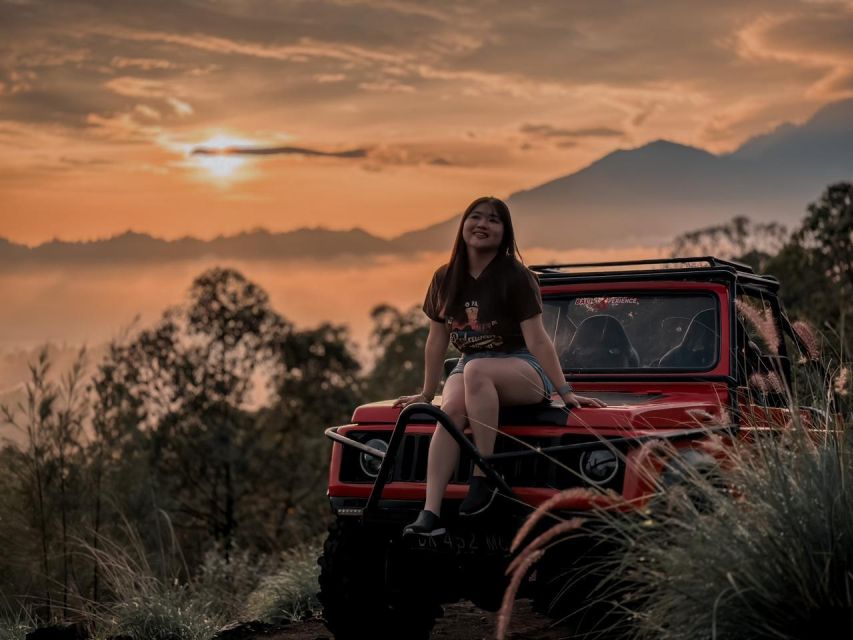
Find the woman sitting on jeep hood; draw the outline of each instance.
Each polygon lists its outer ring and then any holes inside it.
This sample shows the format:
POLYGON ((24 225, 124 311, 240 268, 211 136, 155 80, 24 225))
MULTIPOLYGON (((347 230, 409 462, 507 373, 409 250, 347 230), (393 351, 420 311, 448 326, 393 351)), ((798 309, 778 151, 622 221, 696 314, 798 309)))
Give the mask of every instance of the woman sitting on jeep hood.
MULTIPOLYGON (((448 376, 443 389, 441 408, 460 429, 470 426, 476 447, 484 457, 493 453, 497 431, 498 413, 501 406, 524 405, 550 400, 553 393, 557 393, 568 407, 603 407, 603 401, 576 395, 566 380, 553 343, 543 327, 541 296, 536 276, 519 260, 509 209, 503 201, 492 197, 481 197, 470 204, 463 214, 449 262, 435 271, 422 308, 431 321, 425 349, 424 385, 421 394, 399 397, 393 406, 401 408, 415 402, 431 402, 438 386, 444 358, 449 342, 462 353, 462 357, 448 376)), ((428 462, 425 506, 415 521, 404 528, 404 534, 434 536, 446 533, 439 517, 443 495, 459 460, 459 445, 439 423, 431 439, 428 462)), ((475 515, 487 509, 497 492, 477 466, 472 477, 468 494, 458 510, 461 516, 475 515)))

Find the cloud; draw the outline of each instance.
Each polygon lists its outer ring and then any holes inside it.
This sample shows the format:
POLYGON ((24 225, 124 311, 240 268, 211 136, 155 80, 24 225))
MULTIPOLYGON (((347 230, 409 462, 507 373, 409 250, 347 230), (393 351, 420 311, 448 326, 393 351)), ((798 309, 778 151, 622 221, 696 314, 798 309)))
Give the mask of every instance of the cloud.
POLYGON ((371 91, 385 93, 395 92, 402 93, 412 93, 416 90, 414 86, 409 85, 393 81, 383 81, 379 82, 369 82, 359 83, 358 87, 366 91, 371 91))
POLYGON ((818 71, 817 77, 806 89, 807 93, 817 98, 832 99, 851 95, 848 77, 853 71, 853 4, 835 2, 810 7, 808 11, 793 11, 777 15, 762 15, 737 33, 737 51, 746 61, 766 60, 818 71))
POLYGON ((194 146, 190 150, 190 155, 199 156, 235 155, 240 156, 269 156, 292 155, 349 159, 364 159, 368 162, 363 167, 371 171, 379 171, 384 168, 406 166, 428 166, 447 167, 460 166, 460 162, 451 158, 458 157, 468 166, 474 166, 479 163, 478 154, 484 158, 495 154, 493 145, 484 151, 479 149, 480 145, 465 145, 464 149, 444 149, 444 154, 437 144, 428 144, 410 143, 408 144, 384 145, 354 148, 342 151, 323 151, 315 148, 291 146, 236 145, 217 147, 194 146))
POLYGON ((193 114, 194 110, 192 106, 186 102, 185 102, 173 97, 169 97, 166 101, 173 109, 176 114, 180 116, 189 116, 193 114))
POLYGON ((129 29, 120 29, 110 35, 132 41, 166 43, 226 55, 238 55, 266 59, 302 62, 316 58, 327 58, 347 62, 393 62, 398 59, 392 54, 374 50, 369 48, 332 42, 322 42, 302 37, 297 44, 276 45, 206 34, 184 34, 160 31, 144 31, 129 29))
POLYGON ((334 83, 343 81, 346 79, 346 75, 341 73, 332 73, 328 74, 318 74, 314 76, 315 80, 320 83, 334 83))
POLYGON ((29 70, 23 70, 19 71, 13 69, 8 72, 7 81, 2 83, 2 90, 0 90, 0 96, 4 93, 11 95, 28 92, 33 89, 37 76, 36 72, 29 70))
POLYGON ((547 124, 525 124, 519 129, 523 133, 544 138, 573 138, 596 137, 620 137, 624 135, 624 131, 606 127, 596 127, 573 129, 560 128, 547 124))
POLYGON ((366 170, 377 171, 396 168, 409 167, 427 168, 431 167, 450 168, 501 167, 511 164, 513 156, 502 140, 493 139, 481 141, 446 139, 426 142, 414 140, 370 145, 367 161, 363 166, 366 170))
POLYGON ((111 66, 119 69, 132 68, 137 68, 146 71, 157 69, 173 69, 176 65, 167 60, 148 58, 130 58, 122 56, 114 56, 110 62, 111 66))
POLYGON ((153 108, 147 105, 140 104, 134 107, 134 112, 146 119, 154 121, 158 121, 162 118, 160 112, 153 108))
POLYGON ((149 98, 165 98, 168 94, 168 90, 163 82, 149 79, 129 77, 120 77, 109 81, 105 85, 108 89, 122 96, 149 98))
MULTIPOLYGON (((576 2, 534 1, 523 6, 509 0, 422 3, 412 0, 319 0, 281 4, 258 0, 149 0, 145 3, 111 3, 108 12, 100 0, 44 0, 11 10, 0 25, 0 120, 68 128, 67 135, 138 141, 163 134, 192 136, 224 126, 247 137, 286 126, 311 149, 344 140, 364 152, 370 166, 494 167, 508 162, 524 144, 542 151, 542 168, 555 159, 579 164, 585 155, 607 151, 618 141, 671 137, 687 143, 732 146, 781 119, 801 119, 831 96, 853 91, 850 3, 815 3, 802 0, 721 0, 703 4, 700 21, 695 4, 680 0, 576 2), (490 149, 463 146, 468 131, 491 143, 490 149), (561 155, 559 148, 578 151, 561 155)), ((534 154, 523 154, 528 168, 534 154)))
POLYGON ((740 52, 745 57, 768 58, 810 64, 849 64, 853 56, 853 6, 836 3, 823 5, 818 9, 813 8, 806 12, 793 12, 781 15, 762 16, 738 33, 741 48, 740 52))
POLYGON ((314 156, 331 157, 352 159, 367 157, 367 149, 354 149, 337 152, 328 152, 302 147, 283 146, 277 147, 244 147, 234 146, 232 147, 215 148, 197 147, 193 148, 191 155, 245 155, 254 156, 277 155, 291 155, 314 156))

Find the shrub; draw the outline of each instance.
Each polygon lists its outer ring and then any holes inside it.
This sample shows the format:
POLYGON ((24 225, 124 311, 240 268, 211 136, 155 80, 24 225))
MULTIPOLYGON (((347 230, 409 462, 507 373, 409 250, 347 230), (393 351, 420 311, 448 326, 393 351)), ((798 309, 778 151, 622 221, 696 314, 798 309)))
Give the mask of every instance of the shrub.
POLYGON ((204 604, 211 611, 216 611, 226 620, 231 621, 247 616, 246 603, 250 595, 257 590, 264 576, 271 572, 274 564, 268 556, 257 556, 247 550, 231 551, 227 557, 221 550, 211 550, 205 554, 192 585, 193 599, 204 604))
POLYGON ((221 613, 195 597, 191 586, 186 579, 187 572, 168 519, 161 511, 166 523, 170 544, 163 544, 157 561, 158 569, 154 568, 149 560, 139 535, 128 524, 127 528, 128 542, 124 544, 102 538, 100 548, 86 548, 96 561, 110 596, 109 601, 103 604, 92 603, 93 609, 91 616, 103 632, 109 635, 127 635, 136 640, 208 640, 225 620, 221 613))
MULTIPOLYGON (((594 610, 596 617, 615 612, 596 631, 638 639, 693 640, 705 638, 722 640, 787 639, 831 637, 834 629, 849 631, 853 618, 853 509, 853 441, 850 436, 853 423, 804 426, 796 420, 778 434, 717 450, 724 453, 724 462, 717 476, 710 478, 685 471, 678 482, 659 489, 646 508, 627 513, 601 508, 594 513, 589 533, 616 551, 586 569, 591 574, 605 576, 579 611, 570 587, 577 577, 568 578, 562 596, 576 606, 575 620, 594 610)), ((665 459, 673 452, 661 451, 655 453, 665 459)), ((704 445, 711 449, 717 445, 709 439, 704 445)))
POLYGON ((0 618, 0 640, 25 640, 26 635, 30 630, 32 625, 19 620, 13 620, 0 618))
POLYGON ((266 622, 277 624, 301 620, 318 614, 321 608, 317 596, 319 589, 317 559, 322 548, 318 542, 299 546, 284 552, 280 571, 263 579, 255 592, 250 595, 247 607, 250 616, 266 622))
POLYGON ((135 640, 208 640, 221 624, 221 620, 213 618, 209 615, 205 607, 192 599, 187 589, 176 587, 159 589, 113 605, 110 609, 112 618, 115 622, 115 633, 129 636, 135 640))
POLYGON ((836 433, 815 444, 801 430, 784 442, 773 440, 757 443, 752 451, 741 450, 734 453, 738 463, 728 477, 735 489, 735 499, 705 486, 698 487, 710 508, 696 510, 694 500, 684 500, 684 493, 668 497, 669 510, 649 520, 622 525, 623 555, 619 561, 619 586, 611 585, 611 596, 622 606, 633 612, 633 637, 677 640, 703 638, 735 639, 823 637, 820 629, 847 628, 853 619, 853 577, 848 570, 853 556, 853 494, 845 489, 853 479, 853 446, 844 433, 836 433))

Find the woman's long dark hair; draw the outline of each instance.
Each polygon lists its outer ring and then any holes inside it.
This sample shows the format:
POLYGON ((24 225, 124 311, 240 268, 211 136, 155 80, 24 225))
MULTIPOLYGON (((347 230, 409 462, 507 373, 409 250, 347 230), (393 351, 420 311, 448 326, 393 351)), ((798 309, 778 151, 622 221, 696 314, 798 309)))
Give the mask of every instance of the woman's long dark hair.
MULTIPOLYGON (((456 237, 451 253, 446 273, 439 290, 440 307, 444 316, 450 304, 456 301, 469 268, 467 246, 463 238, 463 227, 466 220, 476 207, 486 202, 491 205, 503 224, 503 236, 502 241, 498 248, 495 260, 499 260, 508 265, 512 264, 509 260, 516 260, 521 261, 521 256, 516 243, 514 230, 509 209, 506 203, 499 199, 492 196, 485 196, 476 199, 466 208, 461 218, 456 237)), ((507 293, 503 291, 504 299, 507 293)), ((502 283, 506 283, 505 277, 502 283)))

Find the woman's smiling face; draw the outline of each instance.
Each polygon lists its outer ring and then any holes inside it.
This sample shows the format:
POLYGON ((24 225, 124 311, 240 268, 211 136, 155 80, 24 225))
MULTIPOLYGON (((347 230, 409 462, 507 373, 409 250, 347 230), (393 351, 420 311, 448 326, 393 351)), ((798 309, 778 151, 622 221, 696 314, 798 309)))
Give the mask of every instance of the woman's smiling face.
POLYGON ((462 237, 468 247, 480 251, 486 251, 497 250, 501 244, 504 232, 504 224, 490 203, 485 202, 476 206, 464 221, 462 231, 462 237))

